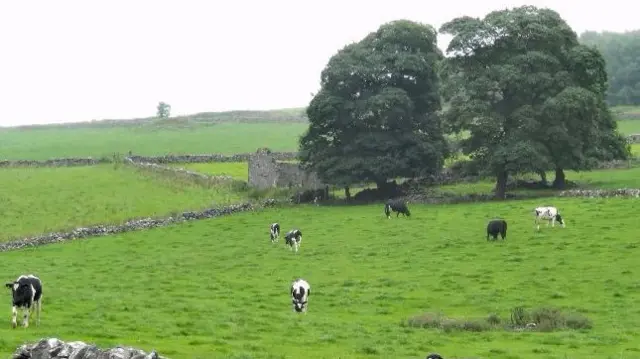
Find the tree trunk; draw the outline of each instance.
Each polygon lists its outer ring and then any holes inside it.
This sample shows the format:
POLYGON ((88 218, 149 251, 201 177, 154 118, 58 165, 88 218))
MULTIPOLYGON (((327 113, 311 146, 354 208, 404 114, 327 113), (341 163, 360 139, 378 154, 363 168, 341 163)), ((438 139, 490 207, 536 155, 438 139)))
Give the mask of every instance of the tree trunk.
POLYGON ((495 191, 495 197, 498 199, 506 199, 506 188, 507 184, 508 174, 506 171, 500 171, 497 176, 497 179, 495 191))
POLYGON ((556 168, 555 171, 555 177, 553 183, 553 187, 557 189, 561 189, 565 188, 566 184, 566 177, 563 169, 561 168, 556 168))
POLYGON ((540 170, 542 171, 538 171, 538 173, 541 178, 541 183, 545 185, 545 187, 548 183, 546 173, 546 171, 540 170))
POLYGON ((351 195, 349 186, 346 186, 344 187, 346 200, 349 201, 351 200, 351 195))

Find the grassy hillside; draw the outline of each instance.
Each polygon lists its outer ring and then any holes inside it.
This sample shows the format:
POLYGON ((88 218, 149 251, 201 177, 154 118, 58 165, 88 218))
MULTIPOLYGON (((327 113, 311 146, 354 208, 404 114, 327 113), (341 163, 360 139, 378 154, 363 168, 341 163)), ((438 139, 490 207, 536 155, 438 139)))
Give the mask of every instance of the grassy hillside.
POLYGON ((307 128, 306 123, 287 123, 266 122, 258 123, 189 124, 184 126, 148 125, 137 127, 116 126, 108 128, 43 128, 23 130, 17 129, 0 129, 0 159, 44 159, 66 157, 91 157, 111 156, 115 151, 124 154, 131 150, 134 154, 143 155, 218 153, 230 154, 244 152, 253 152, 260 147, 268 147, 275 151, 295 151, 298 146, 298 138, 307 128))
POLYGON ((313 206, 271 210, 184 224, 162 229, 1 253, 0 270, 8 281, 20 273, 33 272, 41 276, 45 287, 41 328, 11 330, 8 310, 0 330, 0 355, 7 357, 21 342, 53 336, 66 340, 85 340, 103 346, 126 344, 149 350, 153 348, 174 359, 257 358, 422 358, 429 352, 439 352, 447 358, 535 359, 543 358, 633 358, 640 350, 638 322, 640 317, 634 306, 640 299, 637 277, 640 263, 630 252, 639 245, 636 229, 637 200, 556 199, 552 202, 564 212, 568 228, 543 228, 540 233, 534 232, 530 209, 541 203, 528 201, 443 206, 412 206, 413 217, 387 220, 378 206, 330 208, 313 206), (489 315, 507 322, 512 308, 522 306, 528 309, 556 307, 570 314, 570 323, 588 328, 540 332, 509 332, 500 326, 486 331, 489 315), (284 231, 298 225, 305 234, 300 252, 295 256, 281 242, 269 244, 267 226, 273 221, 280 221, 284 231), (312 290, 307 315, 292 314, 288 289, 292 280, 300 276, 311 282, 312 290), (486 242, 484 230, 487 219, 501 215, 509 220, 509 236, 505 242, 486 242), (426 324, 441 323, 452 331, 407 327, 407 319, 414 317, 426 324), (431 320, 429 313, 441 313, 452 321, 431 320), (455 329, 455 323, 464 323, 480 332, 455 329), (87 284, 78 292, 77 283, 87 284))
POLYGON ((207 188, 145 172, 143 173, 130 167, 121 167, 115 170, 113 164, 100 166, 65 168, 28 168, 0 169, 0 231, 0 241, 5 241, 16 236, 22 236, 60 230, 101 223, 115 223, 136 217, 143 217, 169 214, 175 210, 197 209, 241 201, 241 195, 235 193, 228 188, 207 188))

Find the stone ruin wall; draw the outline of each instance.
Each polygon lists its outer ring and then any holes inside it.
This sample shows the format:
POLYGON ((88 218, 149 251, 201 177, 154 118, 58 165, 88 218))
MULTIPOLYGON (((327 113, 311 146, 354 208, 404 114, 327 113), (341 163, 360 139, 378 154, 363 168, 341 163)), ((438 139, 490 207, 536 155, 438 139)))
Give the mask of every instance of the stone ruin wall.
POLYGON ((322 188, 325 186, 319 179, 315 173, 307 172, 300 168, 299 164, 295 163, 280 162, 271 154, 262 152, 258 152, 249 158, 248 165, 248 185, 252 187, 260 189, 275 188, 285 188, 296 187, 304 189, 313 189, 322 188))

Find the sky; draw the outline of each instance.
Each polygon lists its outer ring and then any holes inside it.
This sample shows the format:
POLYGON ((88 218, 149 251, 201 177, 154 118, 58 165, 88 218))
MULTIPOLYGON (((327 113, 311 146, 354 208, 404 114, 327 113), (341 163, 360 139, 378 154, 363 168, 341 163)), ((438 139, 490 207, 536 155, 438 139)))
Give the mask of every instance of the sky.
MULTIPOLYGON (((437 28, 453 18, 465 15, 481 17, 491 11, 525 5, 551 8, 559 13, 578 34, 586 30, 623 32, 637 28, 637 15, 625 1, 589 2, 541 0, 517 1, 490 0, 429 2, 424 0, 365 1, 355 0, 294 1, 290 0, 251 1, 159 0, 42 0, 22 1, 0 0, 0 126, 70 122, 154 116, 159 100, 172 105, 172 116, 208 111, 259 110, 306 106, 319 88, 320 74, 330 57, 346 44, 359 40, 387 21, 407 19, 430 24, 437 28)), ((449 39, 440 35, 439 45, 444 51, 449 39)))

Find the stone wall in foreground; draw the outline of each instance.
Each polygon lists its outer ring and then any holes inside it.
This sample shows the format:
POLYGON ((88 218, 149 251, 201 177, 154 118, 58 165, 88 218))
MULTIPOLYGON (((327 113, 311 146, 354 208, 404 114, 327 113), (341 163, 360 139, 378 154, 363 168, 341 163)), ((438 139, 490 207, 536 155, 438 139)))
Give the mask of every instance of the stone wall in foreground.
POLYGON ((108 349, 99 349, 97 346, 79 341, 67 342, 62 341, 56 338, 45 338, 35 343, 29 344, 25 344, 17 348, 11 359, 169 359, 161 356, 154 350, 149 353, 139 349, 123 346, 119 346, 108 349))

